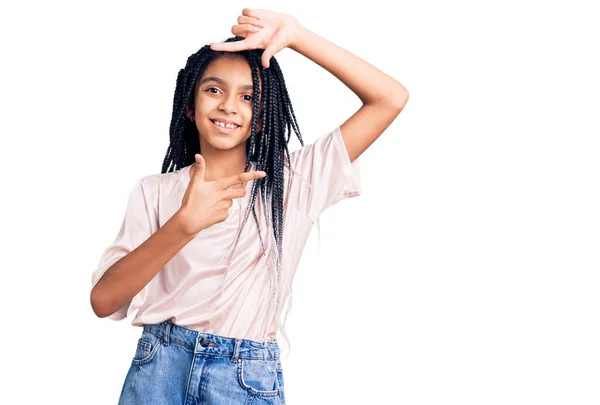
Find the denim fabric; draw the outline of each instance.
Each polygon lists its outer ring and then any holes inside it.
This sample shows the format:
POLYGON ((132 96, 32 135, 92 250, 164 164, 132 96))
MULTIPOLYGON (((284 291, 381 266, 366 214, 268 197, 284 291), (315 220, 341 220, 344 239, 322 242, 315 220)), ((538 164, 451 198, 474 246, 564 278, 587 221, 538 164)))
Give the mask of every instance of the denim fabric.
POLYGON ((280 350, 277 342, 257 342, 252 340, 231 338, 197 331, 176 325, 169 320, 156 324, 145 324, 120 395, 119 405, 243 405, 285 405, 283 372, 280 357, 280 350))

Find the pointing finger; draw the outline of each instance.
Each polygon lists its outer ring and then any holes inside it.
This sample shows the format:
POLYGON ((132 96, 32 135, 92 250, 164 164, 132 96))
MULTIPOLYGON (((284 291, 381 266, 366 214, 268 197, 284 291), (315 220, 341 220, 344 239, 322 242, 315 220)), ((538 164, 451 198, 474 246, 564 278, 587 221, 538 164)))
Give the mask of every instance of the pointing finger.
POLYGON ((238 175, 231 176, 227 178, 219 180, 219 187, 222 189, 226 189, 232 186, 240 184, 256 179, 261 178, 266 176, 266 173, 263 171, 254 171, 250 172, 244 172, 238 175))

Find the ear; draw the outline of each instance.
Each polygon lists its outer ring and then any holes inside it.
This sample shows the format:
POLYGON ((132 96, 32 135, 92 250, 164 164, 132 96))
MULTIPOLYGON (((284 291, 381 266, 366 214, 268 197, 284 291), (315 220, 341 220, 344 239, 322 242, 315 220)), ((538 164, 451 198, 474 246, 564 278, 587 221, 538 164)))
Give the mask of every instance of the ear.
POLYGON ((188 105, 186 105, 186 109, 185 113, 188 118, 192 121, 194 121, 194 114, 193 112, 188 105))

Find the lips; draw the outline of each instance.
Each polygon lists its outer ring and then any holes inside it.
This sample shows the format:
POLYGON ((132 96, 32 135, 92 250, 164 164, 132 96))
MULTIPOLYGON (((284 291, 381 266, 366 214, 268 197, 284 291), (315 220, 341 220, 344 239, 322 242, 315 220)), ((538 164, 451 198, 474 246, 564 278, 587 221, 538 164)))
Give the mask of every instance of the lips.
POLYGON ((241 127, 237 126, 236 128, 232 128, 222 127, 216 124, 215 123, 212 119, 209 119, 209 120, 213 126, 217 128, 219 131, 220 132, 225 134, 229 134, 241 127))

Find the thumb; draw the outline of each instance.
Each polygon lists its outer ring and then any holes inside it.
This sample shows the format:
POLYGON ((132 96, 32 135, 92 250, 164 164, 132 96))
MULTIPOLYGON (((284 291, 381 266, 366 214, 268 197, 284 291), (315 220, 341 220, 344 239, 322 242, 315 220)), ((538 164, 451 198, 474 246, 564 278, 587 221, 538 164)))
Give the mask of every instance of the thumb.
POLYGON ((271 59, 273 55, 277 50, 275 46, 267 46, 265 50, 262 55, 262 63, 265 69, 270 67, 270 59, 271 59))
POLYGON ((195 167, 193 175, 194 178, 199 178, 203 180, 204 180, 205 172, 205 161, 201 154, 195 154, 195 160, 194 167, 195 167))

